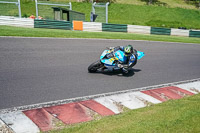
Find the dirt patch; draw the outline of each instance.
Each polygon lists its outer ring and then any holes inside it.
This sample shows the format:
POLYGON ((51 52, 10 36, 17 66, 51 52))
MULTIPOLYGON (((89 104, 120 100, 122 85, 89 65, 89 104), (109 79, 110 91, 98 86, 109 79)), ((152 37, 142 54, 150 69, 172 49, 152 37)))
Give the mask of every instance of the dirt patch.
POLYGON ((92 117, 93 120, 99 120, 103 117, 94 111, 88 108, 86 110, 86 114, 92 117))
POLYGON ((0 126, 0 133, 14 133, 12 130, 5 125, 1 125, 3 126, 0 126))
POLYGON ((190 88, 190 90, 195 92, 200 93, 200 91, 194 88, 190 88))

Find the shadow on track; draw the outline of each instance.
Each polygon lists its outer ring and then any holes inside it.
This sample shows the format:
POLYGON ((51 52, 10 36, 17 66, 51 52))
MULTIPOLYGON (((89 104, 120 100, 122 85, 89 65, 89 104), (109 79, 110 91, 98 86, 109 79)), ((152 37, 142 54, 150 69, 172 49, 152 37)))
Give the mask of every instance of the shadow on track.
POLYGON ((117 76, 130 77, 134 75, 136 71, 137 72, 138 72, 142 71, 139 69, 135 69, 131 68, 127 74, 122 72, 122 70, 109 71, 107 70, 103 71, 99 71, 95 73, 92 74, 102 74, 110 76, 117 76))

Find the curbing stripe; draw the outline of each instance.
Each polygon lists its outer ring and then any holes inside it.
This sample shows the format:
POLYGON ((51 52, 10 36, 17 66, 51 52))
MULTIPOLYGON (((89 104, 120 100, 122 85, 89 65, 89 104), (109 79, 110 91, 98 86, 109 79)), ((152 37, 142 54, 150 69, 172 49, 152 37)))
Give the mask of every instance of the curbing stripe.
POLYGON ((48 131, 52 129, 53 129, 53 116, 47 112, 47 111, 42 108, 38 108, 40 109, 35 109, 22 112, 30 119, 43 131, 48 131))
POLYGON ((87 108, 81 104, 79 103, 68 103, 70 104, 66 104, 55 106, 44 108, 44 109, 57 118, 62 121, 66 124, 73 124, 77 123, 84 122, 92 120, 92 117, 86 112, 88 112, 88 108, 87 108))
POLYGON ((179 99, 187 95, 192 95, 194 94, 190 92, 174 86, 169 86, 167 87, 154 89, 150 90, 142 91, 142 92, 155 98, 164 102, 165 101, 169 100, 170 99, 179 99))
POLYGON ((186 90, 195 94, 196 94, 200 93, 200 80, 199 82, 195 82, 189 83, 184 84, 176 85, 178 87, 186 90))
POLYGON ((152 97, 142 93, 138 91, 138 92, 127 93, 115 95, 109 96, 104 97, 96 99, 95 100, 99 102, 103 105, 114 111, 116 112, 114 113, 120 113, 122 110, 123 109, 118 106, 122 105, 130 109, 135 109, 144 107, 154 103, 155 104, 160 103, 162 102, 152 97))
MULTIPOLYGON (((92 99, 85 101, 83 98, 80 102, 76 102, 54 106, 44 108, 42 109, 49 112, 53 116, 58 118, 67 124, 71 124, 76 123, 88 121, 94 119, 89 114, 89 109, 96 108, 100 106, 104 106, 111 110, 116 114, 123 112, 124 106, 129 107, 127 108, 134 109, 147 106, 150 104, 155 104, 160 103, 169 99, 178 99, 183 97, 187 95, 191 95, 195 94, 200 93, 200 79, 194 79, 192 80, 184 81, 173 83, 168 83, 168 86, 164 85, 157 85, 157 87, 146 87, 146 89, 136 89, 138 91, 130 91, 132 90, 121 92, 116 92, 111 94, 105 95, 105 94, 100 97, 89 97, 92 99), (148 95, 144 94, 145 91, 141 90, 146 90, 147 93, 152 92, 156 97, 155 98, 148 95), (157 97, 161 99, 161 101, 155 99, 157 97), (96 106, 96 101, 97 103, 98 106, 96 106), (95 106, 94 104, 95 101, 95 106)), ((27 117, 20 111, 10 112, 5 113, 0 113, 0 132, 2 131, 1 127, 5 127, 6 125, 6 130, 10 128, 11 132, 20 133, 39 133, 39 128, 27 117)), ((97 109, 93 109, 94 111, 97 109)))
POLYGON ((80 104, 81 104, 92 110, 96 112, 102 116, 114 115, 115 113, 110 110, 101 104, 100 104, 97 102, 93 100, 89 100, 85 101, 81 101, 80 104))
POLYGON ((133 92, 134 95, 140 99, 142 99, 142 101, 145 101, 155 104, 161 103, 162 102, 152 97, 141 92, 133 92))
POLYGON ((131 93, 127 93, 123 94, 115 95, 106 97, 104 98, 110 99, 114 103, 119 106, 122 105, 130 109, 134 109, 141 108, 146 106, 144 102, 139 99, 134 95, 131 93))
POLYGON ((114 104, 114 102, 110 99, 106 97, 102 97, 94 99, 95 101, 103 105, 115 113, 116 114, 120 114, 118 113, 123 112, 116 106, 118 105, 114 104))
POLYGON ((39 133, 40 131, 38 127, 27 117, 20 111, 16 111, 18 112, 12 112, 4 114, 0 114, 0 117, 6 124, 7 125, 16 133, 39 133))
POLYGON ((131 89, 127 90, 112 92, 105 93, 93 95, 80 97, 73 98, 69 99, 65 99, 61 100, 47 102, 35 104, 23 106, 9 108, 7 109, 2 109, 1 108, 0 113, 4 113, 16 111, 21 110, 28 110, 40 108, 53 106, 58 105, 74 102, 77 102, 85 100, 93 99, 102 97, 107 96, 120 94, 125 93, 138 92, 136 91, 148 90, 158 88, 170 86, 173 86, 188 83, 200 81, 200 78, 196 78, 198 79, 194 79, 182 81, 169 83, 157 85, 144 87, 140 88, 131 89))

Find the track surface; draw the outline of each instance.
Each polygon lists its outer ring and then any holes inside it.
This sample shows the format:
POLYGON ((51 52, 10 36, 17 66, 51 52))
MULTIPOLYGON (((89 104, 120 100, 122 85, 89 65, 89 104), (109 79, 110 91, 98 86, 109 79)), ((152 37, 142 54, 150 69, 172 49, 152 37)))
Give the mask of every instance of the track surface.
POLYGON ((13 107, 51 101, 71 98, 91 95, 130 89, 141 87, 193 79, 200 78, 200 44, 188 44, 174 43, 158 42, 138 41, 116 40, 77 39, 30 38, 22 38, 0 37, 0 109, 10 108, 13 107), (112 73, 99 73, 91 74, 87 72, 87 67, 93 62, 99 59, 100 54, 106 47, 113 46, 125 45, 127 44, 131 44, 138 50, 145 52, 146 56, 142 59, 138 61, 138 63, 134 68, 129 75, 123 75, 118 72, 112 73))

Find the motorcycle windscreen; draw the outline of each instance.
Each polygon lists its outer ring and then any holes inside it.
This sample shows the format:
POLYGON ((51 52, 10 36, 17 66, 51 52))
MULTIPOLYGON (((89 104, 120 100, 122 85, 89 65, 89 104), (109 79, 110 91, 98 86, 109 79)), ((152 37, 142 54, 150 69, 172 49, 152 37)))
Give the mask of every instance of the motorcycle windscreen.
POLYGON ((137 58, 138 60, 145 56, 145 53, 140 51, 137 51, 137 58))
POLYGON ((109 53, 109 50, 103 50, 105 51, 101 54, 100 59, 102 59, 107 55, 105 54, 109 53))

